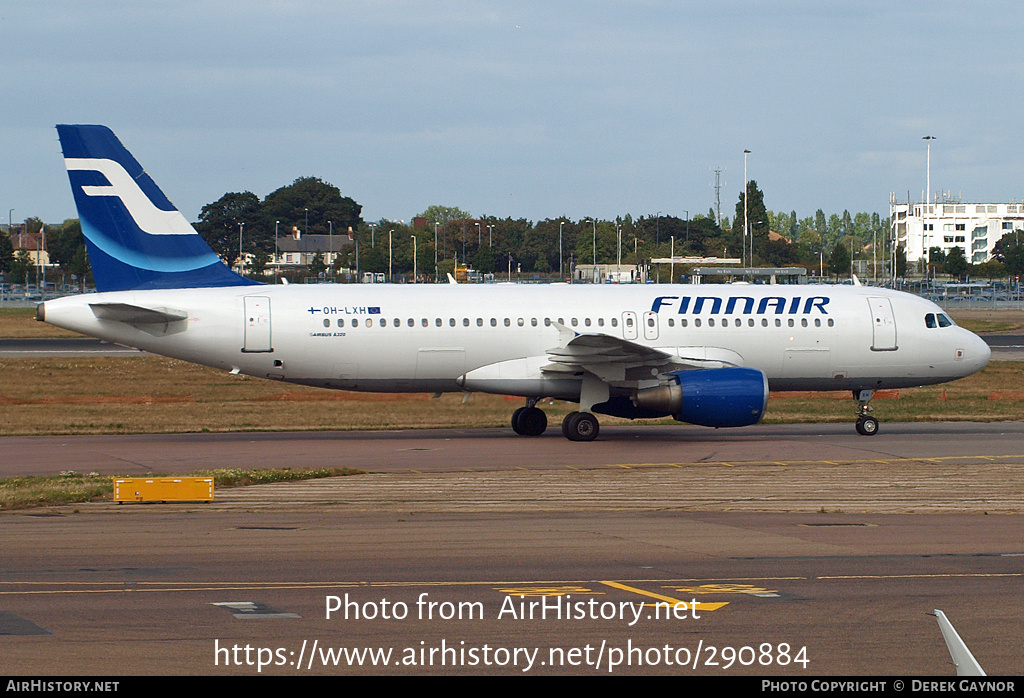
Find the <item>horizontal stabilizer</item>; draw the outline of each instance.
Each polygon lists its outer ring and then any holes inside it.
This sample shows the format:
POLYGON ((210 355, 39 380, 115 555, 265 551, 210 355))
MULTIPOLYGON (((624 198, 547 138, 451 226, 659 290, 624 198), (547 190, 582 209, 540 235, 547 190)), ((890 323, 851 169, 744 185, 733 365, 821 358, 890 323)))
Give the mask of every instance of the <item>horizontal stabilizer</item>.
POLYGON ((142 325, 165 324, 188 319, 188 312, 166 308, 149 308, 123 303, 96 303, 89 305, 96 317, 100 319, 121 322, 132 325, 142 325))

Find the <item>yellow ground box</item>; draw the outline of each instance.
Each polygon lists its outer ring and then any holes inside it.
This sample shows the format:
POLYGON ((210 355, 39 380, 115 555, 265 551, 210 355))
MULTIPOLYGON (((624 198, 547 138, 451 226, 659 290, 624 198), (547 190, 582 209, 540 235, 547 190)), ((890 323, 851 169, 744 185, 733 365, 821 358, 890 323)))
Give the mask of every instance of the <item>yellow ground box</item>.
POLYGON ((210 477, 158 477, 154 478, 114 478, 114 501, 119 503, 128 502, 163 501, 212 501, 214 497, 214 479, 210 477))

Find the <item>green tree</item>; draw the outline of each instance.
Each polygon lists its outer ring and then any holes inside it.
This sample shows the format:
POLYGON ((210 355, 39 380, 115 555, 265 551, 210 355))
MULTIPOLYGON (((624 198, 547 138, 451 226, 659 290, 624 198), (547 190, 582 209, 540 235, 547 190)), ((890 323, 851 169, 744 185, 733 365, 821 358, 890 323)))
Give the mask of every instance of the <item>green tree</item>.
POLYGON ((755 180, 748 180, 746 192, 740 194, 736 207, 733 222, 733 237, 743 241, 745 215, 751 238, 746 240, 750 256, 762 254, 767 243, 770 224, 770 219, 764 203, 764 194, 759 189, 755 180))
POLYGON ((0 273, 5 273, 11 270, 14 259, 13 247, 8 233, 0 233, 0 273))
POLYGON ((957 246, 950 249, 946 257, 945 264, 945 269, 946 273, 960 280, 968 273, 970 266, 965 257, 963 248, 957 246))
POLYGON ((837 242, 833 247, 830 255, 828 259, 828 265, 830 270, 837 278, 849 274, 851 262, 851 258, 847 246, 841 242, 837 242))
POLYGON ((203 207, 196 229, 211 248, 226 261, 229 266, 234 264, 238 258, 240 230, 241 223, 246 225, 243 238, 248 238, 248 244, 243 245, 246 250, 253 250, 257 248, 253 241, 253 236, 262 229, 263 218, 260 201, 254 193, 248 191, 237 193, 227 193, 217 201, 203 207))
POLYGON ((303 233, 327 235, 332 229, 335 234, 347 233, 349 228, 356 230, 361 222, 361 205, 349 197, 343 196, 339 188, 316 177, 304 177, 295 180, 292 184, 274 191, 265 198, 262 205, 264 227, 269 233, 270 249, 272 249, 275 222, 280 221, 281 230, 290 230, 294 227, 303 233))
POLYGON ((435 223, 441 226, 459 220, 465 220, 471 218, 471 214, 456 207, 437 205, 431 205, 423 212, 416 217, 422 217, 426 219, 428 227, 432 230, 435 223))

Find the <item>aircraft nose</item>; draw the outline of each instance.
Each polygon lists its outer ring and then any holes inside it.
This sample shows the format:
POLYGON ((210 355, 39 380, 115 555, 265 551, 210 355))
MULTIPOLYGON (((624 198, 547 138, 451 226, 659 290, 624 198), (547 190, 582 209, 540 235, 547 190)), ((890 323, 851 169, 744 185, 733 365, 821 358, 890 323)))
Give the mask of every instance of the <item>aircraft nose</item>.
POLYGON ((965 354, 964 358, 965 368, 969 368, 969 373, 965 375, 979 371, 985 367, 991 358, 991 349, 987 343, 980 337, 974 333, 970 333, 970 340, 965 350, 965 354))

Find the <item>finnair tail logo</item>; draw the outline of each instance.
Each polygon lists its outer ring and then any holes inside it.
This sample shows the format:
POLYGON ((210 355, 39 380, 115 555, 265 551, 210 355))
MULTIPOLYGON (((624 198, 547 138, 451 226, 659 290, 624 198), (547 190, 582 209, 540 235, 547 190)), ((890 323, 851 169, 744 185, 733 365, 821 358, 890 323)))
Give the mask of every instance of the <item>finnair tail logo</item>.
POLYGON ((134 180, 120 164, 113 160, 96 158, 65 158, 67 171, 96 171, 102 174, 110 184, 106 185, 87 185, 81 187, 82 193, 89 197, 118 197, 143 233, 151 235, 197 235, 195 230, 178 210, 162 211, 154 205, 134 180))

